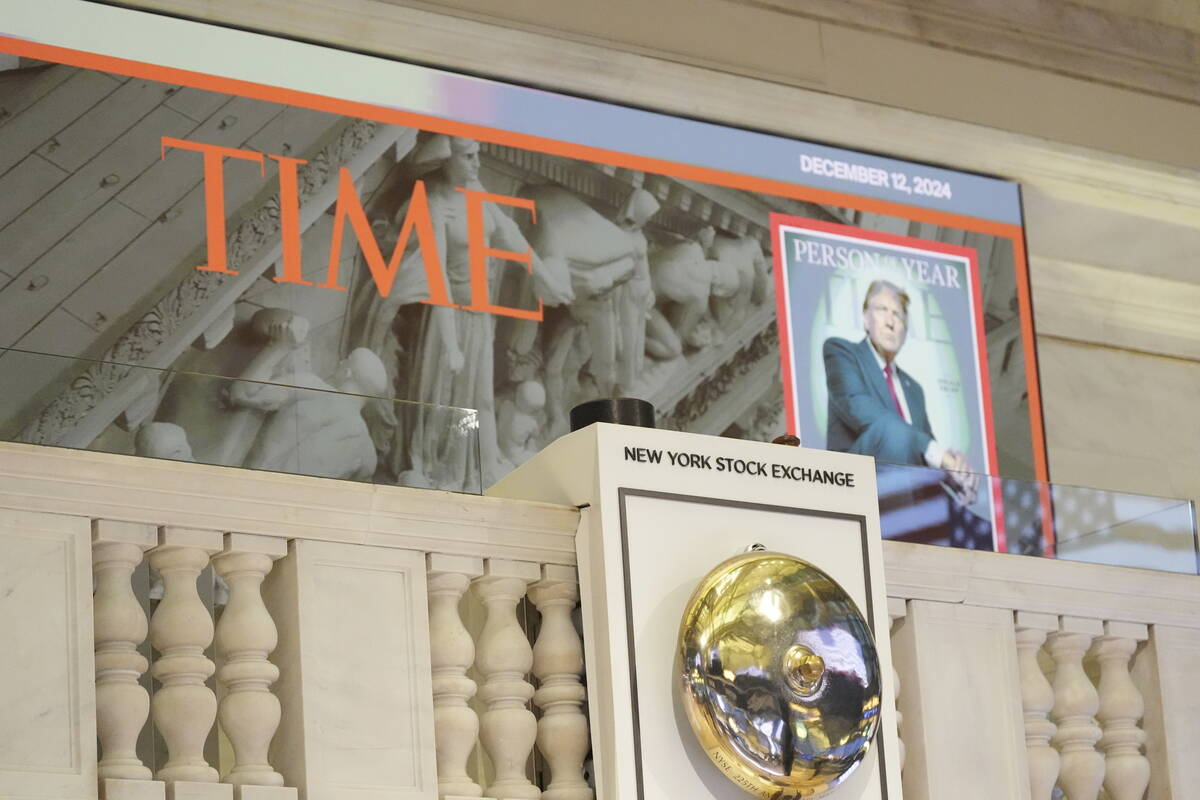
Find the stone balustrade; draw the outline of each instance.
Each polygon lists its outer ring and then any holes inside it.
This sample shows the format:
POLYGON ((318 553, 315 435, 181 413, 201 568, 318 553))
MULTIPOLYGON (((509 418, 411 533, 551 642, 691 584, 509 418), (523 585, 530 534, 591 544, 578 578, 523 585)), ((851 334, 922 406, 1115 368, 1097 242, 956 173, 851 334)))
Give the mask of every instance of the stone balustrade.
POLYGON ((1110 800, 1143 800, 1150 782, 1150 761, 1141 751, 1147 735, 1141 727, 1145 706, 1141 690, 1135 683, 1130 671, 1132 656, 1149 637, 1148 625, 1064 616, 1016 612, 1016 635, 1021 664, 1021 691, 1032 800, 1050 800, 1056 784, 1068 800, 1098 800, 1102 786, 1110 800))
MULTIPOLYGON (((30 798, 132 800, 273 800, 277 798, 463 798, 592 800, 584 769, 589 752, 583 648, 575 612, 581 602, 573 542, 579 512, 555 506, 158 462, 138 462, 97 454, 0 444, 0 548, 48 579, 13 585, 8 604, 39 624, 1 633, 38 651, 8 662, 0 699, 29 734, 0 740, 0 793, 30 798), (201 598, 196 579, 210 567, 229 586, 229 600, 217 615, 201 598), (137 590, 148 566, 161 575, 165 593, 155 607, 137 590), (49 696, 62 680, 67 688, 47 711, 14 692, 49 696), (162 736, 167 751, 156 751, 151 733, 162 736)), ((909 800, 1049 800, 1057 789, 1069 800, 1183 798, 1200 780, 1198 761, 1181 756, 1199 735, 1194 672, 1200 653, 1200 594, 1194 577, 885 542, 890 621, 905 796, 909 800)))
POLYGON ((584 714, 583 651, 572 615, 579 602, 578 576, 572 566, 450 556, 436 553, 428 555, 430 633, 439 798, 480 797, 484 792, 480 777, 468 775, 469 757, 477 744, 486 752, 491 768, 485 793, 495 798, 543 798, 547 800, 591 800, 593 792, 583 776, 583 763, 589 749, 587 720, 584 714), (459 609, 469 586, 485 608, 485 622, 473 637, 459 609), (540 613, 540 628, 532 645, 516 614, 519 602, 527 598, 540 613), (535 743, 548 769, 543 791, 526 776, 526 764, 535 743), (478 692, 483 710, 481 716, 467 703, 478 692), (473 664, 483 681, 481 688, 466 673, 473 664), (542 713, 538 720, 529 706, 531 698, 542 713), (539 682, 536 691, 526 678, 531 672, 539 682))
POLYGON ((904 774, 905 798, 929 800, 966 796, 1044 800, 1138 800, 1189 796, 1189 786, 1200 774, 1192 760, 1180 758, 1185 738, 1200 733, 1195 713, 1195 689, 1186 687, 1200 658, 1200 577, 890 543, 886 545, 889 594, 907 599, 907 613, 896 621, 892 651, 906 688, 898 696, 908 760, 904 774))
POLYGON ((92 522, 97 715, 96 732, 101 745, 98 794, 105 800, 296 800, 297 794, 269 764, 267 752, 280 718, 280 703, 270 689, 280 670, 267 659, 276 644, 276 629, 258 590, 274 561, 288 552, 285 540, 199 529, 120 522, 102 519, 92 522), (144 556, 162 578, 163 596, 148 622, 130 579, 144 556), (230 597, 218 624, 198 591, 197 579, 211 564, 229 585, 230 597), (168 757, 153 775, 136 753, 137 741, 151 711, 155 728, 165 741, 168 757), (234 754, 231 768, 223 776, 206 760, 205 749, 217 718, 234 754), (138 680, 148 670, 160 685, 152 699, 138 680), (148 634, 157 655, 152 664, 137 649, 148 634), (219 669, 207 653, 215 638, 219 669), (210 680, 215 674, 223 695, 219 701, 210 680))
MULTIPOLYGON (((102 755, 99 761, 100 794, 107 800, 177 799, 295 800, 296 792, 269 760, 270 745, 281 720, 281 702, 272 689, 282 670, 270 660, 280 636, 261 589, 277 560, 288 556, 288 541, 268 536, 99 520, 93 521, 97 726, 102 755), (144 557, 162 578, 164 594, 148 623, 130 578, 144 557), (155 773, 137 757, 136 744, 152 708, 153 724, 167 745, 166 761, 155 773), (197 578, 210 565, 227 584, 230 595, 216 623, 197 589, 197 578), (216 721, 233 755, 223 771, 205 761, 205 747, 216 721), (148 671, 162 684, 152 700, 138 681, 148 671), (137 649, 148 635, 158 655, 151 664, 137 649), (216 663, 205 654, 215 642, 216 663)), ((437 768, 437 796, 444 798, 482 797, 484 776, 469 774, 471 752, 479 745, 487 755, 486 789, 489 797, 591 800, 593 793, 582 772, 589 749, 581 639, 572 616, 579 603, 578 577, 573 566, 434 553, 425 553, 433 734, 437 768), (486 610, 484 625, 470 632, 459 608, 471 590, 486 610), (516 612, 525 599, 541 614, 535 641, 531 641, 516 612), (545 766, 545 792, 525 772, 535 742, 545 766), (467 674, 473 667, 482 680, 480 686, 467 674), (482 714, 469 704, 478 694, 482 714), (541 711, 540 720, 532 714, 531 699, 541 711)))

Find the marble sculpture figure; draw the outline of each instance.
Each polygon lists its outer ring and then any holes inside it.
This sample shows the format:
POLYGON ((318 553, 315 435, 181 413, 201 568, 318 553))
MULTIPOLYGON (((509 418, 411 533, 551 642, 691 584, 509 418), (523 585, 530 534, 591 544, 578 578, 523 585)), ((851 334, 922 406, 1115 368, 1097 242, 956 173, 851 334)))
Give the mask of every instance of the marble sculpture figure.
POLYGON ((650 275, 648 244, 644 231, 645 224, 660 210, 660 203, 646 189, 636 188, 631 193, 617 217, 617 225, 628 234, 633 248, 634 270, 631 279, 617 288, 614 300, 619 320, 617 386, 619 395, 636 396, 635 388, 640 380, 645 363, 647 317, 654 306, 655 298, 650 275))
MULTIPOLYGON (((501 460, 496 429, 493 365, 495 317, 491 314, 444 306, 413 307, 425 316, 417 339, 406 351, 404 376, 394 330, 401 308, 429 297, 423 262, 414 237, 400 264, 392 293, 381 298, 372 280, 360 280, 351 314, 358 331, 349 340, 382 356, 388 369, 389 386, 397 386, 396 396, 425 405, 429 411, 415 410, 412 419, 403 423, 390 413, 381 414, 385 431, 375 439, 386 457, 385 472, 405 485, 424 485, 458 491, 474 485, 473 477, 481 468, 485 485, 500 478, 501 460), (477 411, 479 465, 474 464, 471 436, 459 425, 446 425, 445 413, 435 408, 449 406, 477 411)), ((408 162, 413 174, 424 177, 440 262, 451 301, 464 307, 471 304, 468 218, 464 188, 486 191, 479 178, 479 143, 475 140, 436 134, 419 143, 408 162)), ((484 246, 493 249, 524 253, 531 248, 515 222, 495 205, 484 203, 484 246)), ((573 295, 566 275, 542 261, 535 250, 532 254, 532 281, 546 306, 569 303, 573 295)), ((407 217, 408 203, 395 214, 395 228, 407 217)))
POLYGON ((714 240, 715 232, 712 227, 704 227, 695 240, 682 240, 668 245, 650 254, 651 277, 657 304, 649 316, 646 333, 648 354, 659 360, 669 360, 679 357, 687 349, 701 349, 711 343, 709 331, 701 324, 707 313, 713 282, 713 271, 706 252, 714 240))
POLYGON ((135 436, 135 453, 139 456, 184 461, 195 461, 186 432, 177 424, 166 422, 148 422, 139 427, 135 436))
POLYGON ((378 458, 362 411, 371 396, 380 397, 387 389, 386 373, 380 358, 366 348, 356 348, 338 366, 335 374, 328 382, 307 370, 280 369, 307 334, 307 323, 280 309, 266 309, 272 313, 257 320, 268 334, 270 343, 229 388, 228 401, 233 408, 268 412, 243 463, 244 467, 341 479, 372 480, 378 458))
POLYGON ((635 277, 635 247, 629 234, 565 188, 554 185, 527 186, 521 194, 537 203, 538 224, 526 226, 527 237, 545 262, 563 265, 569 272, 575 299, 569 307, 547 314, 545 368, 549 437, 567 432, 566 413, 578 398, 573 397, 580 372, 585 366, 594 383, 594 397, 611 397, 617 384, 618 326, 617 289, 635 277))

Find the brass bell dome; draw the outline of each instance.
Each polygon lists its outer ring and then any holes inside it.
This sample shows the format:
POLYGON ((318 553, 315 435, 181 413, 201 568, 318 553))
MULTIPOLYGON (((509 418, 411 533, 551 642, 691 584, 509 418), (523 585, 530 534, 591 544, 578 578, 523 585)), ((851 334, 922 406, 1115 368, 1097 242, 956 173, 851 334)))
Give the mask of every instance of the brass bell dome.
POLYGON ((687 606, 680 628, 678 665, 683 706, 699 742, 714 764, 733 782, 755 796, 777 800, 824 795, 843 783, 865 759, 878 727, 881 701, 880 667, 870 627, 849 594, 826 573, 801 559, 779 553, 752 552, 724 561, 701 581, 687 606))

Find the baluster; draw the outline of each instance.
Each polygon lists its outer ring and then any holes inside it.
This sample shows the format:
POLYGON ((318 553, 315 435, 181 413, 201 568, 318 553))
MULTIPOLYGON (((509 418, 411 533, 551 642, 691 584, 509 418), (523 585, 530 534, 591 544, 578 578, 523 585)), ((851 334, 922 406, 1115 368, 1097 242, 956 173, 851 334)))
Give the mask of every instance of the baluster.
POLYGON ((1060 754, 1060 771, 1059 784, 1069 800, 1096 800, 1104 777, 1104 759, 1094 746, 1101 736, 1101 731, 1094 718, 1099 706, 1099 695, 1084 670, 1082 661, 1094 638, 1104 631, 1100 621, 1062 616, 1058 632, 1050 633, 1048 648, 1056 666, 1053 687, 1055 697, 1051 717, 1058 727, 1052 739, 1060 754))
POLYGON ((476 666, 485 680, 479 696, 488 708, 482 716, 480 740, 492 761, 496 776, 487 791, 494 797, 537 800, 541 793, 526 777, 525 768, 537 736, 537 722, 527 705, 533 694, 533 687, 525 678, 532 666, 533 657, 532 648, 516 617, 516 604, 524 597, 527 585, 541 577, 538 564, 490 559, 485 564, 485 574, 474 581, 474 589, 484 604, 487 617, 477 645, 476 666))
MULTIPOLYGON (((204 760, 204 745, 216 718, 217 704, 215 693, 204 683, 215 671, 214 663, 203 654, 215 635, 213 622, 197 591, 197 578, 209 562, 210 555, 222 549, 222 534, 212 531, 167 527, 161 531, 159 546, 150 551, 150 563, 163 577, 164 595, 150 622, 151 642, 160 655, 153 665, 152 674, 163 684, 152 700, 153 718, 167 745, 169 759, 155 777, 168 782, 216 783, 219 773, 204 760)), ((199 794, 193 787, 168 787, 172 795, 199 794)))
POLYGON ((587 695, 580 679, 584 668, 582 645, 571 616, 579 598, 578 579, 574 568, 547 564, 542 569, 542 579, 530 587, 529 596, 542 615, 539 635, 533 647, 533 670, 540 684, 532 699, 543 711, 537 726, 537 746, 550 765, 551 782, 542 795, 543 800, 591 800, 593 793, 584 778, 582 768, 589 746, 588 723, 581 709, 587 695))
POLYGON ((1038 661, 1038 654, 1046 640, 1047 632, 1058 631, 1058 618, 1053 615, 1017 611, 1015 619, 1019 669, 1031 792, 1031 800, 1050 800, 1060 770, 1060 756, 1050 743, 1057 730, 1056 725, 1047 718, 1055 703, 1054 690, 1042 671, 1038 661))
MULTIPOLYGON (((224 550, 213 559, 213 567, 229 586, 229 600, 216 627, 216 648, 221 664, 217 677, 225 691, 218 710, 221 727, 231 743, 234 755, 234 766, 223 781, 238 786, 283 787, 284 779, 269 763, 268 751, 281 719, 281 704, 270 688, 279 677, 279 669, 267 659, 278 643, 278 632, 262 598, 261 585, 277 559, 287 555, 287 541, 271 537, 231 533, 224 536, 224 550)), ((286 790, 286 794, 294 796, 294 790, 286 790)))
MULTIPOLYGON (((893 663, 893 672, 894 702, 896 721, 897 750, 899 755, 899 766, 902 771, 906 757, 906 751, 901 732, 901 727, 903 716, 899 709, 899 698, 901 690, 901 681, 899 673, 893 663)), ((888 604, 890 624, 893 633, 900 621, 907 613, 907 602, 902 598, 888 597, 888 604)))
POLYGON ((472 579, 483 574, 483 559, 430 553, 427 557, 432 678, 434 701, 435 740, 439 797, 479 797, 483 789, 467 774, 467 762, 478 738, 480 725, 477 714, 467 703, 477 690, 475 682, 466 675, 475 658, 475 645, 460 616, 460 602, 472 579))
POLYGON ((102 753, 98 766, 101 794, 109 800, 120 800, 126 797, 164 797, 165 789, 162 783, 151 781, 151 771, 137 757, 137 739, 149 716, 150 701, 148 692, 139 682, 149 665, 137 648, 145 640, 148 630, 146 615, 132 588, 131 577, 147 549, 157 544, 157 529, 151 525, 96 519, 93 523, 93 572, 95 580, 94 613, 97 731, 102 753))
POLYGON ((1105 756, 1104 786, 1111 800, 1141 800, 1147 789, 1150 778, 1150 762, 1140 751, 1147 736, 1138 725, 1144 713, 1144 701, 1130 674, 1130 660, 1140 641, 1148 639, 1148 626, 1128 623, 1105 622, 1103 636, 1096 640, 1093 653, 1100 666, 1099 696, 1100 702, 1098 715, 1103 732, 1099 745, 1105 756))

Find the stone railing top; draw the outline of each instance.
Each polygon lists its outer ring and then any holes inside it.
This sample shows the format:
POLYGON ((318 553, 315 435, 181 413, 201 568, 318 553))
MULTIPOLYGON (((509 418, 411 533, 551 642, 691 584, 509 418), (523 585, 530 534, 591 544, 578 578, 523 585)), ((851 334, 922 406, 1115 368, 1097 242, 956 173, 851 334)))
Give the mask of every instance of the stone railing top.
POLYGON ((1097 619, 1200 628, 1200 576, 959 549, 898 542, 884 542, 886 579, 889 596, 1097 619))
POLYGON ((579 513, 573 508, 436 491, 404 488, 15 443, 0 443, 0 507, 127 521, 294 538, 313 539, 544 563, 575 564, 574 538, 579 513))
MULTIPOLYGON (((13 443, 0 443, 0 508, 301 539, 314 539, 547 564, 575 565, 574 535, 579 523, 578 509, 558 505, 333 480, 13 443)), ((888 595, 903 599, 918 599, 1059 615, 1200 629, 1200 576, 1168 573, 888 541, 884 543, 888 595)))

